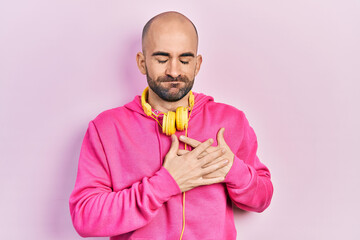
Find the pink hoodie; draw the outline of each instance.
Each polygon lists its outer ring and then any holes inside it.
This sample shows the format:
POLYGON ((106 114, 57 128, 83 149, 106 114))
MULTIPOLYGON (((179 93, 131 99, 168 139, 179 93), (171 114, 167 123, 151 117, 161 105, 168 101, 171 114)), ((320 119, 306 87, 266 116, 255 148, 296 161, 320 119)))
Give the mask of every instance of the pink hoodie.
MULTIPOLYGON (((90 122, 82 144, 75 187, 70 197, 70 209, 74 227, 81 236, 110 236, 112 240, 129 239, 179 239, 182 228, 182 194, 176 182, 162 164, 171 144, 171 138, 161 133, 157 122, 145 115, 140 103, 140 96, 136 96, 133 101, 123 106, 105 111, 90 122)), ((195 104, 189 123, 188 136, 200 141, 213 138, 216 147, 216 134, 221 127, 225 127, 224 138, 235 155, 234 162, 223 183, 198 187, 186 192, 186 202, 185 207, 186 223, 183 239, 236 239, 236 232, 233 215, 232 202, 243 210, 261 212, 267 208, 271 201, 273 190, 269 170, 261 163, 256 155, 257 141, 254 131, 249 125, 244 113, 229 105, 214 102, 213 98, 195 92, 195 104)), ((184 135, 184 132, 176 132, 177 136, 184 135)), ((179 148, 184 148, 181 142, 179 148)))

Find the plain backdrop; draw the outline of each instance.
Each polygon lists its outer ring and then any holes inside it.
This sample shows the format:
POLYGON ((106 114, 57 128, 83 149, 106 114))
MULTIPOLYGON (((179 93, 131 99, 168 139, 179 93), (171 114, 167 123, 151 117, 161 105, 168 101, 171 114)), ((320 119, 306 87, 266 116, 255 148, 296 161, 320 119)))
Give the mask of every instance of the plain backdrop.
POLYGON ((0 2, 0 195, 0 239, 68 240, 81 239, 72 226, 68 204, 68 199, 75 182, 79 152, 88 122, 104 110, 124 105, 140 93, 146 85, 146 78, 138 72, 135 60, 136 53, 140 51, 142 26, 153 16, 163 11, 176 10, 188 16, 197 26, 200 38, 199 51, 203 56, 203 66, 195 80, 194 91, 212 95, 216 101, 230 104, 244 111, 257 135, 259 144, 258 155, 271 171, 275 192, 270 207, 261 214, 234 210, 238 239, 249 240, 360 239, 360 181, 359 174, 360 160, 358 152, 360 145, 360 106, 360 2, 356 0, 311 0, 175 1, 149 1, 39 0, 17 1, 0 2))

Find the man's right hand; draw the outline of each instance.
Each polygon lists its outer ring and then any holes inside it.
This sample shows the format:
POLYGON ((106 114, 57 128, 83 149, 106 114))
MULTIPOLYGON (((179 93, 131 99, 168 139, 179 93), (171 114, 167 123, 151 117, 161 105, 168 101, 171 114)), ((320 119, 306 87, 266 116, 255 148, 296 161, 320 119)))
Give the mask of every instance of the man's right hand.
POLYGON ((211 146, 213 142, 213 139, 209 139, 206 141, 200 144, 195 148, 187 153, 180 156, 178 155, 179 143, 176 135, 172 135, 172 144, 169 151, 166 156, 163 165, 168 171, 172 176, 177 183, 180 188, 182 192, 185 192, 199 186, 204 185, 208 185, 221 182, 225 179, 225 176, 219 176, 211 178, 203 178, 203 176, 216 171, 226 166, 230 162, 226 159, 219 161, 219 158, 225 154, 225 150, 221 148, 215 151, 210 153, 206 153, 205 150, 211 146))

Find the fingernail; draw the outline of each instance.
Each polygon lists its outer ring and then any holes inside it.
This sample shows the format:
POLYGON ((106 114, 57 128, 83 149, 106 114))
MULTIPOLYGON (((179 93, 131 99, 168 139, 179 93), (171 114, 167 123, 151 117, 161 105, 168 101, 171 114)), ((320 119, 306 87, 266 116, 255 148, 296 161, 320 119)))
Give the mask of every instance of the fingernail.
POLYGON ((220 151, 223 153, 227 152, 226 151, 224 148, 220 151))
POLYGON ((214 140, 212 139, 208 140, 211 142, 209 143, 213 143, 214 140))
POLYGON ((182 134, 179 138, 182 140, 186 139, 185 138, 182 134))

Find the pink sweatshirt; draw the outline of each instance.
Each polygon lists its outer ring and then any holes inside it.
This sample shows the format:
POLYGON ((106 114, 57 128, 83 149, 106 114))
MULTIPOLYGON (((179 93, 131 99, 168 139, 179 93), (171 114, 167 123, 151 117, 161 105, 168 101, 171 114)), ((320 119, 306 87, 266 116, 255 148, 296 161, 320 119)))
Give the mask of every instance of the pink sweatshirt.
MULTIPOLYGON (((156 121, 145 115, 140 103, 140 96, 136 96, 133 101, 123 106, 105 111, 90 122, 82 144, 75 187, 70 197, 70 212, 75 229, 82 237, 97 236, 110 236, 112 240, 129 239, 147 239, 166 240, 179 239, 182 228, 182 194, 176 182, 162 164, 171 144, 171 138, 163 134, 156 121)), ((270 203, 273 191, 269 170, 259 160, 256 154, 257 146, 257 139, 243 112, 229 105, 214 102, 212 98, 195 92, 195 104, 189 123, 188 136, 201 141, 212 138, 216 147, 216 134, 221 127, 225 127, 225 140, 235 155, 234 162, 223 183, 198 187, 186 192, 186 202, 185 206, 186 223, 183 239, 236 239, 236 231, 233 218, 232 203, 244 210, 260 212, 266 209, 270 203)), ((176 136, 185 135, 185 132, 177 132, 176 136)), ((179 147, 184 148, 182 142, 179 147)))

